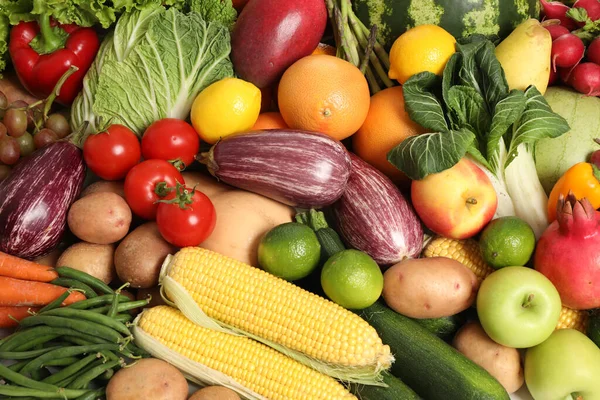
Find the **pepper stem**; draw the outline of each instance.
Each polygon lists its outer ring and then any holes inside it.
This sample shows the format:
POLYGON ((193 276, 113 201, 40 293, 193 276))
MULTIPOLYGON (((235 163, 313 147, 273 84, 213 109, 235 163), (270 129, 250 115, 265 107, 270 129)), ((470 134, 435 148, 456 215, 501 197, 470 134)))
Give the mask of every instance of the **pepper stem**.
POLYGON ((50 16, 47 12, 40 15, 38 22, 40 30, 40 33, 31 41, 30 45, 38 54, 49 54, 59 49, 64 48, 68 35, 64 30, 59 27, 52 27, 50 23, 50 16))

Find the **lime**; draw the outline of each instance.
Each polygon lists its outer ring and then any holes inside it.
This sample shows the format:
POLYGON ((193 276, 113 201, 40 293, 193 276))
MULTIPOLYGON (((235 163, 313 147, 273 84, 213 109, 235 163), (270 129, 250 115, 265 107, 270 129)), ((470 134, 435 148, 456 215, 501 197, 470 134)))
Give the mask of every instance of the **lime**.
POLYGON ((294 222, 279 225, 268 231, 259 243, 258 252, 258 259, 260 266, 266 271, 281 278, 291 281, 303 278, 309 275, 318 265, 321 254, 321 246, 315 233, 309 226, 294 222))
POLYGON ((363 309, 373 304, 380 296, 383 289, 383 275, 378 265, 370 256, 363 252, 353 249, 349 249, 337 253, 328 259, 323 268, 321 275, 321 284, 325 293, 330 299, 344 308, 353 309, 363 309))
POLYGON ((524 221, 517 217, 511 216, 497 218, 493 220, 484 228, 479 241, 484 258, 491 266, 497 269, 508 266, 524 266, 529 260, 535 248, 536 239, 532 228, 524 221))

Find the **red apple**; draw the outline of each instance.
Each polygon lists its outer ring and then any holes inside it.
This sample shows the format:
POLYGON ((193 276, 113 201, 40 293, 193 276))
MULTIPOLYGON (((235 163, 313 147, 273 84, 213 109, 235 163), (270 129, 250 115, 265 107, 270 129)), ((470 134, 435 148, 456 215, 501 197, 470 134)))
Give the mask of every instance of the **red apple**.
POLYGON ((470 160, 464 158, 454 166, 439 173, 429 175, 421 180, 414 180, 411 185, 411 196, 413 205, 420 218, 429 229, 442 236, 455 239, 462 239, 471 237, 478 233, 494 216, 497 206, 497 196, 494 188, 488 176, 470 160))

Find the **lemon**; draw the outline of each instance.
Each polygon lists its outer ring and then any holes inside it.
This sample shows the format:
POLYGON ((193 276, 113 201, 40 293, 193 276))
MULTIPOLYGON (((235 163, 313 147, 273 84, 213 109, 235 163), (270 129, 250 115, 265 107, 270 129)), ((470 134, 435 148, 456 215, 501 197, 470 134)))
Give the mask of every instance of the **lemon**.
POLYGON ((428 71, 441 76, 444 68, 449 59, 456 51, 455 46, 456 40, 452 35, 442 28, 436 25, 420 25, 410 29, 398 37, 395 41, 390 51, 390 69, 388 74, 391 79, 397 79, 402 85, 413 75, 421 72, 428 71))
POLYGON ((193 103, 190 116, 192 124, 202 140, 210 144, 216 143, 219 139, 235 133, 250 130, 257 120, 261 106, 261 90, 251 83, 237 78, 225 78, 210 85, 198 94, 193 103))
POLYGON ((532 228, 524 221, 516 217, 508 216, 494 219, 483 229, 479 242, 485 260, 493 267, 497 269, 509 266, 524 266, 530 259, 535 247, 536 239, 532 228))
POLYGON ((259 243, 258 252, 258 260, 260 265, 265 271, 289 281, 293 281, 306 277, 318 266, 321 255, 321 246, 315 233, 310 227, 296 222, 289 222, 277 226, 266 233, 259 243))
POLYGON ((383 275, 377 263, 367 253, 352 249, 348 249, 335 254, 329 258, 323 267, 321 275, 321 284, 325 293, 330 299, 344 308, 357 310, 366 308, 372 305, 381 295, 383 288, 383 275))

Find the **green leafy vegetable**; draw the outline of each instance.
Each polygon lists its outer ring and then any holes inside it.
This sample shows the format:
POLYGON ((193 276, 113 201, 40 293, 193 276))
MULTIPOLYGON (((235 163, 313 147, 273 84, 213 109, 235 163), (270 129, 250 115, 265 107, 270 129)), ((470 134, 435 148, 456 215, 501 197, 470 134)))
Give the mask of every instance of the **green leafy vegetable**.
POLYGON ((497 191, 499 200, 497 216, 516 215, 528 222, 539 237, 548 224, 545 214, 547 198, 537 176, 531 151, 536 141, 545 138, 555 138, 569 131, 568 123, 560 116, 554 113, 541 94, 535 87, 531 86, 524 91, 515 90, 509 91, 502 67, 495 56, 493 43, 477 36, 457 44, 457 52, 451 57, 444 70, 442 79, 429 72, 414 75, 404 85, 405 106, 412 120, 433 132, 408 138, 388 153, 388 160, 412 179, 417 180, 449 168, 466 156, 477 162, 481 169, 489 176, 497 191))
POLYGON ((205 20, 219 22, 231 28, 232 28, 237 17, 237 13, 232 4, 232 0, 190 0, 189 9, 192 11, 198 12, 205 20))

